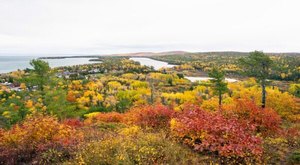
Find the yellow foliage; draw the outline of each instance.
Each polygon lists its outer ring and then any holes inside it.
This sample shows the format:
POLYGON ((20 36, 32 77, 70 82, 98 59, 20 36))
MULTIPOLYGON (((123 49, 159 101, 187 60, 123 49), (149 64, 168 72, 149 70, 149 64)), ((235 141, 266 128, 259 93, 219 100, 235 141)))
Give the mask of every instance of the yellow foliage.
POLYGON ((293 114, 294 115, 300 112, 297 111, 296 105, 296 102, 293 96, 286 92, 283 93, 278 90, 280 89, 274 88, 276 89, 267 88, 267 97, 266 106, 271 108, 277 111, 278 114, 287 119, 293 118, 293 114))
POLYGON ((21 89, 24 90, 26 89, 26 87, 25 83, 21 83, 20 86, 21 89))
POLYGON ((29 100, 25 102, 25 107, 28 108, 32 108, 33 106, 33 101, 31 100, 29 100))
POLYGON ((137 126, 132 126, 130 127, 121 129, 120 132, 121 135, 129 136, 133 136, 138 134, 139 132, 140 134, 141 128, 137 126))
POLYGON ((2 116, 6 118, 10 118, 11 116, 11 112, 7 111, 4 111, 2 114, 2 116))
POLYGON ((107 82, 109 83, 107 84, 110 90, 114 90, 119 89, 122 87, 121 83, 117 81, 109 81, 111 82, 107 82))
POLYGON ((99 112, 91 112, 93 113, 85 114, 84 117, 88 118, 92 118, 98 115, 99 114, 101 113, 99 112))
POLYGON ((213 111, 218 110, 219 107, 218 98, 214 97, 208 100, 204 100, 201 105, 200 107, 205 110, 208 110, 213 111))

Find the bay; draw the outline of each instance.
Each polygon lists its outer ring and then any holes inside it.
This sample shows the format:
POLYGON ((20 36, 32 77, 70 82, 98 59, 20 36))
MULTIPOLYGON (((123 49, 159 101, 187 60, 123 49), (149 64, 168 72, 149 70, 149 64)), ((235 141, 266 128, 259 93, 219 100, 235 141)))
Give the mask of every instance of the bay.
MULTIPOLYGON (((31 68, 30 63, 29 65, 30 60, 38 58, 39 57, 33 56, 0 56, 0 73, 6 73, 20 69, 23 70, 21 69, 31 68)), ((47 61, 52 68, 55 67, 67 66, 78 65, 88 64, 97 63, 96 61, 88 61, 93 58, 87 58, 82 57, 78 58, 71 58, 51 59, 44 59, 42 60, 47 61)))

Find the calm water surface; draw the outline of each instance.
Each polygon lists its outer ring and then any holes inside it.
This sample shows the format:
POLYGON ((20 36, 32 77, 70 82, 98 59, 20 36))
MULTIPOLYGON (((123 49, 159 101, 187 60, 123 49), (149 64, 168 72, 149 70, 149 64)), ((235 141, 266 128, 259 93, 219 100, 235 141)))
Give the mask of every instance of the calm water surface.
POLYGON ((170 68, 175 66, 177 65, 171 65, 166 62, 155 60, 149 58, 136 57, 132 58, 129 58, 134 61, 140 62, 141 65, 151 66, 149 67, 153 66, 155 70, 158 70, 164 67, 165 68, 170 68))
MULTIPOLYGON (((29 65, 30 60, 37 58, 38 57, 26 56, 0 56, 0 73, 5 73, 18 70, 18 69, 22 69, 31 68, 30 63, 29 65)), ((75 65, 89 64, 94 63, 98 63, 94 61, 88 61, 92 58, 64 58, 62 59, 42 59, 44 60, 48 62, 49 62, 50 67, 70 66, 75 65)))

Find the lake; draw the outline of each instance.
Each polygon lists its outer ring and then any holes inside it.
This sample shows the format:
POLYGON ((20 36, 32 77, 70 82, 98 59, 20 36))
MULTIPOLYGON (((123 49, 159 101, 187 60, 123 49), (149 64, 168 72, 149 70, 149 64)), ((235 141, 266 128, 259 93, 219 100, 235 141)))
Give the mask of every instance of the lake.
MULTIPOLYGON (((191 82, 204 81, 210 80, 212 78, 206 77, 190 77, 186 76, 185 78, 191 81, 191 82)), ((237 82, 238 80, 230 78, 225 78, 225 81, 230 82, 237 82)))
MULTIPOLYGON (((0 56, 0 73, 5 73, 18 70, 18 69, 22 69, 31 68, 30 63, 29 65, 30 60, 37 58, 39 57, 27 56, 0 56)), ((88 61, 93 58, 64 58, 60 59, 42 59, 44 60, 48 62, 49 62, 50 67, 56 67, 67 66, 78 65, 87 64, 98 63, 95 61, 88 61)))
POLYGON ((131 57, 133 58, 129 58, 132 60, 138 62, 142 65, 151 66, 149 67, 153 66, 155 70, 158 70, 164 67, 165 68, 170 68, 175 66, 177 65, 173 65, 169 64, 166 62, 155 60, 149 58, 139 57, 131 57))
MULTIPOLYGON (((170 68, 175 66, 177 65, 171 65, 166 62, 155 60, 149 58, 139 57, 130 58, 130 59, 137 62, 140 62, 141 65, 152 66, 153 66, 155 70, 158 70, 162 68, 170 68)), ((192 82, 201 81, 206 81, 212 78, 202 76, 198 77, 190 77, 186 76, 184 77, 192 82)), ((225 81, 230 82, 234 82, 238 81, 237 79, 227 78, 226 77, 225 81)))

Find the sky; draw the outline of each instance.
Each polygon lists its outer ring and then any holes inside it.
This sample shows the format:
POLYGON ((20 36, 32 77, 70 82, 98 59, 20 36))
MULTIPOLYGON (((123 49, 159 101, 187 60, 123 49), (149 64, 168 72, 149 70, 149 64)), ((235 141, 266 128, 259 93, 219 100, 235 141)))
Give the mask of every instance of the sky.
POLYGON ((181 50, 194 52, 217 51, 248 51, 259 50, 267 52, 300 52, 300 0, 295 0, 0 0, 0 55, 19 54, 41 55, 58 54, 103 54, 137 52, 156 52, 181 50))

